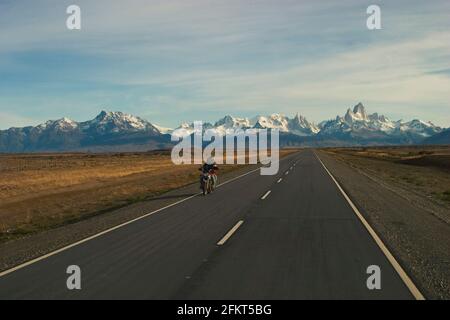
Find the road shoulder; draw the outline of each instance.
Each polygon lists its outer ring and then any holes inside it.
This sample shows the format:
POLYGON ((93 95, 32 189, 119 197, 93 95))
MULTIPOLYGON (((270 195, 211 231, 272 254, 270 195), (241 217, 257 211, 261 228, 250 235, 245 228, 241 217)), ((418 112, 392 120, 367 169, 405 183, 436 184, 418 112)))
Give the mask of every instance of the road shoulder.
POLYGON ((419 207, 412 204, 404 198, 393 192, 369 177, 358 172, 345 163, 337 160, 324 152, 317 152, 320 158, 352 199, 406 271, 420 288, 427 298, 438 299, 450 299, 450 270, 449 266, 450 256, 450 227, 447 223, 419 207))

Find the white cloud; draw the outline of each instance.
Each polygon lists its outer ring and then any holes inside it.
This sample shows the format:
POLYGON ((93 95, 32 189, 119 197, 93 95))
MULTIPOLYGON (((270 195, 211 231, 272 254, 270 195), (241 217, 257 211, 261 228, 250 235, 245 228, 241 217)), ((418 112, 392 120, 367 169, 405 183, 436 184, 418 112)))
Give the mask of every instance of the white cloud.
POLYGON ((159 85, 184 88, 194 93, 193 101, 179 101, 178 104, 200 109, 205 107, 221 109, 226 108, 238 112, 245 108, 270 112, 281 106, 286 111, 293 112, 316 105, 328 106, 319 111, 310 109, 308 115, 318 120, 324 117, 334 117, 333 113, 361 100, 377 111, 395 115, 402 112, 396 112, 396 108, 403 109, 403 118, 412 118, 421 116, 447 127, 450 122, 448 114, 450 98, 450 78, 447 74, 432 73, 433 70, 448 69, 450 62, 439 58, 444 53, 450 53, 450 32, 431 34, 419 39, 410 39, 401 43, 375 45, 337 55, 295 67, 266 71, 254 72, 235 70, 221 70, 199 71, 159 78, 133 78, 131 84, 150 85, 159 85), (436 112, 431 113, 428 107, 440 107, 436 112))
POLYGON ((7 129, 12 126, 10 125, 13 123, 15 127, 22 127, 32 125, 36 125, 40 123, 40 122, 30 118, 17 115, 16 114, 8 113, 1 111, 0 112, 0 130, 3 129, 7 129))
MULTIPOLYGON (((53 70, 46 83, 45 99, 34 99, 30 92, 28 99, 3 97, 2 101, 12 101, 16 103, 0 105, 0 109, 10 114, 1 123, 17 125, 23 121, 11 115, 26 101, 46 102, 36 108, 53 110, 52 115, 61 113, 60 106, 66 95, 75 98, 79 92, 70 92, 70 84, 61 81, 61 74, 72 77, 74 81, 94 83, 91 91, 79 95, 85 111, 90 99, 93 106, 111 101, 120 94, 126 105, 108 105, 123 111, 135 110, 142 115, 155 116, 157 121, 167 125, 177 115, 189 120, 201 116, 209 117, 223 112, 248 115, 281 111, 288 114, 299 112, 316 121, 333 117, 360 100, 368 105, 369 109, 404 118, 420 117, 446 126, 450 125, 449 95, 450 79, 446 74, 433 72, 450 68, 450 38, 447 30, 449 1, 436 1, 428 6, 417 1, 380 2, 384 21, 381 33, 369 33, 365 28, 365 3, 360 1, 325 2, 286 0, 282 1, 200 0, 133 0, 126 4, 119 0, 77 1, 82 9, 82 32, 71 32, 65 29, 65 9, 68 2, 43 0, 38 2, 12 2, 0 5, 0 74, 4 67, 16 72, 29 66, 13 59, 16 53, 52 52, 92 57, 106 63, 101 66, 91 65, 69 70, 53 70), (128 88, 119 93, 114 89, 107 89, 108 85, 128 88)), ((86 116, 78 114, 78 120, 86 116)))

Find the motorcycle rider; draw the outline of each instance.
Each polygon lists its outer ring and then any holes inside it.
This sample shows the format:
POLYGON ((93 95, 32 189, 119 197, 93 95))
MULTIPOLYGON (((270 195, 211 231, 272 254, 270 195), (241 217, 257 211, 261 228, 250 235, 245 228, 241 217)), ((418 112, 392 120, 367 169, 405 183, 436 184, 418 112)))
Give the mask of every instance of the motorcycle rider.
MULTIPOLYGON (((219 170, 219 169, 214 159, 215 158, 209 157, 199 170, 203 173, 201 174, 205 174, 209 173, 213 179, 213 188, 215 188, 217 184, 217 176, 216 171, 219 170)), ((202 184, 202 176, 200 176, 200 184, 202 184)))

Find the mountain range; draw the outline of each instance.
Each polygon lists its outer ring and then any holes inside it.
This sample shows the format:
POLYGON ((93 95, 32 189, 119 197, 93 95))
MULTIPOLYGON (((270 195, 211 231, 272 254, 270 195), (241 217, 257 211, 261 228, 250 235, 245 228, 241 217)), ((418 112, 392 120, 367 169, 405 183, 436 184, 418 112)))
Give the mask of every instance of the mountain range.
MULTIPOLYGON (((368 114, 363 104, 359 103, 352 109, 348 109, 344 116, 338 116, 334 119, 321 122, 317 124, 310 122, 304 117, 298 114, 291 118, 281 114, 273 114, 269 116, 258 116, 251 118, 239 118, 228 115, 213 123, 203 123, 203 129, 212 130, 219 135, 224 135, 236 129, 263 128, 280 130, 280 145, 285 146, 346 146, 369 145, 402 145, 428 143, 450 144, 450 131, 441 128, 431 123, 416 119, 408 122, 390 120, 386 117, 377 113, 368 114)), ((42 152, 87 151, 97 152, 116 151, 141 151, 167 148, 173 145, 169 135, 191 135, 194 129, 193 124, 184 123, 175 129, 167 128, 153 124, 141 118, 120 112, 109 112, 103 111, 91 121, 78 122, 65 118, 57 120, 51 120, 34 127, 12 128, 0 131, 0 152, 42 152)))
POLYGON ((65 118, 57 120, 50 120, 35 127, 13 128, 6 130, 0 131, 0 152, 40 152, 83 151, 140 151, 167 147, 168 140, 157 128, 147 121, 138 117, 118 112, 109 112, 103 111, 92 120, 82 122, 78 122, 65 118))

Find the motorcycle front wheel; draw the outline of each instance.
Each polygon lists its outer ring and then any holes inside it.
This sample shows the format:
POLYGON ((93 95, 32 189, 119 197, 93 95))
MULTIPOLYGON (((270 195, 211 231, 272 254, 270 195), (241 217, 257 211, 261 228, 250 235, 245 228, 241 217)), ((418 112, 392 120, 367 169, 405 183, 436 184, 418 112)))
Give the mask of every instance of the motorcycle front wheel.
POLYGON ((208 180, 204 181, 203 186, 203 194, 206 195, 210 193, 211 192, 210 189, 211 184, 210 179, 206 179, 208 180))
POLYGON ((213 189, 213 182, 211 177, 210 179, 208 179, 207 185, 207 189, 208 193, 212 193, 213 189))

